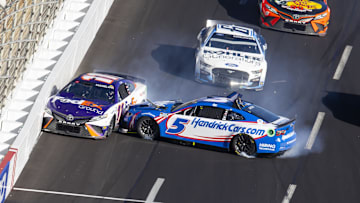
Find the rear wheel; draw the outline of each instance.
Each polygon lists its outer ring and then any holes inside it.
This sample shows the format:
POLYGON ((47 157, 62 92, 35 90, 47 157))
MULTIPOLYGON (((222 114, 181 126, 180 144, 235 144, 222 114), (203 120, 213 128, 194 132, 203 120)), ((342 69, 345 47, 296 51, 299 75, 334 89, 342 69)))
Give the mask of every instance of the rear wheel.
POLYGON ((232 138, 231 147, 232 151, 236 153, 237 155, 241 155, 241 153, 245 153, 247 155, 254 155, 256 152, 256 145, 254 140, 249 136, 245 134, 241 134, 234 136, 233 140, 232 138))
POLYGON ((140 136, 144 139, 151 140, 158 138, 159 134, 159 127, 157 123, 152 119, 149 117, 143 117, 139 119, 137 123, 137 131, 140 136))

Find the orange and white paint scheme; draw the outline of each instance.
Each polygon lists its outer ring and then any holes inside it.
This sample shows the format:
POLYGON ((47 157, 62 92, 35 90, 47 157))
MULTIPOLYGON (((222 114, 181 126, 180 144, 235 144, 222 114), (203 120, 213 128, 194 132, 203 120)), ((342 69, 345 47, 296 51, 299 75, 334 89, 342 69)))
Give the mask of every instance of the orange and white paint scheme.
POLYGON ((327 4, 327 0, 259 0, 260 16, 260 24, 262 27, 289 32, 312 35, 325 36, 327 33, 330 17, 330 9, 327 4))

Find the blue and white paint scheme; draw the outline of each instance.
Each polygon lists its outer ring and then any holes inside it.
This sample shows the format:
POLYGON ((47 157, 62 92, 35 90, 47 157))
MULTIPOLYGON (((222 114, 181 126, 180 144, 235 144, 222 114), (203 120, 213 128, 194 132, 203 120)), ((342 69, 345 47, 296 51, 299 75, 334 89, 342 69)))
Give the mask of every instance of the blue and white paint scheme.
POLYGON ((149 102, 131 106, 129 110, 125 115, 122 121, 122 127, 131 131, 136 131, 139 127, 139 119, 146 117, 151 118, 158 127, 160 137, 173 139, 185 142, 195 143, 218 147, 230 150, 232 141, 236 135, 244 135, 249 136, 256 146, 256 153, 276 153, 286 151, 293 147, 296 141, 296 134, 294 130, 295 121, 275 114, 256 105, 242 100, 240 94, 235 92, 226 97, 220 97, 216 96, 210 97, 205 97, 184 103, 173 101, 149 102))

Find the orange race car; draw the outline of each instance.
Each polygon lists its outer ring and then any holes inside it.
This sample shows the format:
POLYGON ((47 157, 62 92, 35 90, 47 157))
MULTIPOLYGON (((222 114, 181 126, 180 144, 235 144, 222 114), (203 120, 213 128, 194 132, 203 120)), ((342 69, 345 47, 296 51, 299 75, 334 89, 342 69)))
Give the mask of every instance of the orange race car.
POLYGON ((330 16, 330 9, 327 4, 327 0, 259 0, 260 14, 260 25, 264 27, 284 31, 302 34, 316 35, 321 36, 325 36, 327 32, 330 16))

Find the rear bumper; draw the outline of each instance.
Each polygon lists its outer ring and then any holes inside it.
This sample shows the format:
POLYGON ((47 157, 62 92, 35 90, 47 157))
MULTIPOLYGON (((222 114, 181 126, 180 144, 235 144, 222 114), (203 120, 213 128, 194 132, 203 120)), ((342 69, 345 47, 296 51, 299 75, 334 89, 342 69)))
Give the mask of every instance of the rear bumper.
POLYGON ((297 136, 295 132, 294 131, 288 135, 286 135, 281 138, 281 142, 279 143, 277 149, 278 147, 278 152, 285 151, 290 149, 295 145, 296 141, 296 136, 297 136))
POLYGON ((256 140, 257 148, 257 153, 261 154, 264 153, 268 154, 269 153, 277 153, 289 150, 290 149, 295 145, 296 141, 296 135, 295 131, 292 131, 292 132, 286 135, 282 136, 277 136, 271 137, 267 136, 258 140, 256 140))

